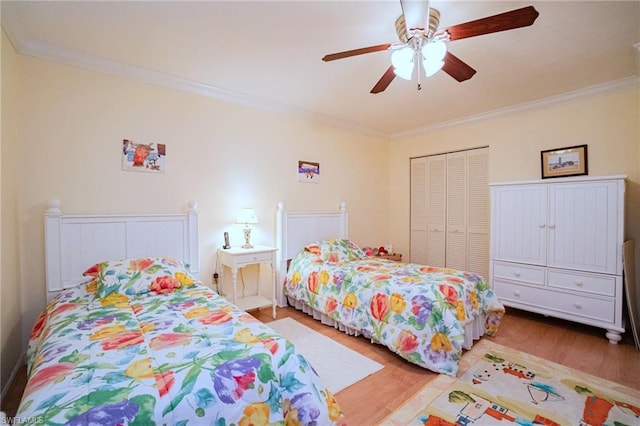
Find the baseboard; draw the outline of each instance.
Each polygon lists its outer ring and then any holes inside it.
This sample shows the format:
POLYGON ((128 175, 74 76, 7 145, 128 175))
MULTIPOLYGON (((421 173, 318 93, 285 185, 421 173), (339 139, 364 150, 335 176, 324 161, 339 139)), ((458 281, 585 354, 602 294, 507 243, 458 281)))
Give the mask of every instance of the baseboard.
POLYGON ((21 368, 25 363, 26 355, 27 354, 23 352, 19 358, 11 373, 6 385, 2 390, 0 397, 0 406, 6 395, 14 381, 16 376, 21 368))

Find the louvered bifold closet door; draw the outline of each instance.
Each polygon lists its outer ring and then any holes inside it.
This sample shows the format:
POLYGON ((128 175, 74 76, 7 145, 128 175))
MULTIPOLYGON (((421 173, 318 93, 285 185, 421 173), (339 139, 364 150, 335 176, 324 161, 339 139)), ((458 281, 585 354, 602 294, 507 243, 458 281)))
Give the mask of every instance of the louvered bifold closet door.
POLYGON ((427 264, 427 158, 411 159, 411 232, 410 236, 411 252, 411 256, 410 260, 412 263, 427 264))
POLYGON ((467 156, 465 152, 447 154, 446 163, 446 185, 447 189, 446 194, 446 260, 445 267, 460 270, 467 270, 467 262, 466 255, 467 251, 466 236, 467 210, 466 206, 467 188, 467 156))
POLYGON ((467 239, 466 247, 467 255, 467 270, 479 274, 488 282, 489 278, 489 245, 490 201, 488 181, 488 147, 468 152, 467 167, 467 239))
POLYGON ((446 267, 446 238, 447 216, 447 201, 446 197, 447 191, 447 158, 445 154, 428 157, 427 162, 427 238, 427 249, 426 264, 431 266, 446 267))

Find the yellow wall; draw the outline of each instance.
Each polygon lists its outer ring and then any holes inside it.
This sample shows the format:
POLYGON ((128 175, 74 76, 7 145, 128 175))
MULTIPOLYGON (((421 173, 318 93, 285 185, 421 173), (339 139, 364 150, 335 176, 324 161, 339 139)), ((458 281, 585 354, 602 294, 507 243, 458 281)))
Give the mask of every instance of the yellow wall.
POLYGON ((2 55, 1 102, 2 106, 1 149, 1 201, 1 232, 0 317, 0 378, 1 388, 3 391, 22 353, 24 322, 21 315, 21 289, 23 285, 20 281, 18 249, 20 245, 18 233, 17 189, 17 169, 15 151, 19 138, 21 118, 19 105, 21 101, 18 90, 19 82, 18 57, 2 31, 2 55))
POLYGON ((640 89, 635 88, 558 106, 517 113, 497 118, 483 120, 452 127, 431 130, 392 143, 390 166, 390 186, 393 190, 390 203, 395 207, 391 210, 390 231, 396 245, 403 253, 409 253, 409 206, 410 158, 482 146, 490 146, 489 182, 540 179, 540 151, 561 147, 588 144, 588 167, 590 176, 621 174, 628 175, 625 237, 637 240, 640 236, 640 169, 638 161, 640 143, 639 120, 640 113, 639 98, 640 89))

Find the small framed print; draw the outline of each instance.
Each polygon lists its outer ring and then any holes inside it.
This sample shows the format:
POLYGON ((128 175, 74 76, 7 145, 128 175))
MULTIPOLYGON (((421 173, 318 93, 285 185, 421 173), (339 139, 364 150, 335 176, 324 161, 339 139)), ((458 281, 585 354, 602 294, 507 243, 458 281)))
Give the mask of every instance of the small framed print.
POLYGON ((135 143, 131 140, 125 138, 122 143, 122 169, 128 171, 138 171, 156 173, 165 173, 166 167, 166 145, 161 143, 135 143))
POLYGON ((567 177, 567 176, 588 175, 588 166, 587 145, 574 146, 549 150, 541 151, 541 160, 542 178, 567 177))
POLYGON ((298 174, 298 182, 305 183, 320 183, 320 165, 318 162, 302 161, 298 161, 298 166, 297 170, 298 174))

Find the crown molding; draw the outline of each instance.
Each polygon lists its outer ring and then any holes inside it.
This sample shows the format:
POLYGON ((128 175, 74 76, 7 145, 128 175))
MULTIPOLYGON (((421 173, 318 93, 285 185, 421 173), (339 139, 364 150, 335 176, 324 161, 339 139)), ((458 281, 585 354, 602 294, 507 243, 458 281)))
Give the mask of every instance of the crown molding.
POLYGON ((389 136, 391 140, 398 140, 417 135, 433 130, 458 126, 478 121, 502 117, 517 113, 559 106, 619 91, 640 88, 640 77, 633 76, 626 78, 592 86, 574 91, 541 99, 483 113, 469 116, 458 119, 425 126, 402 132, 395 133, 389 136))

